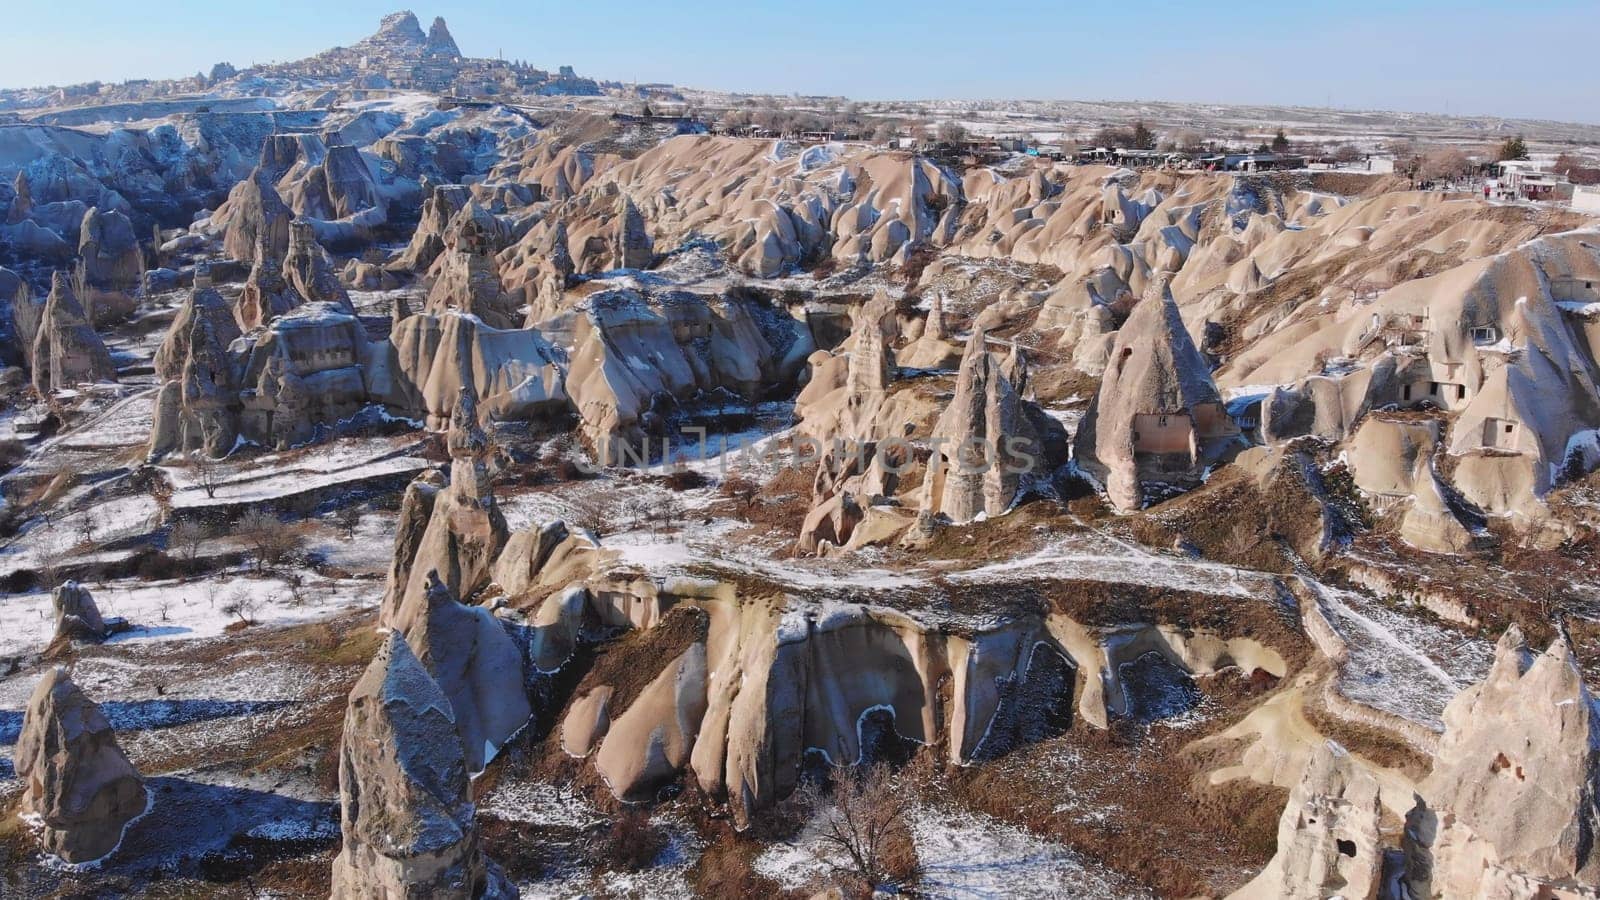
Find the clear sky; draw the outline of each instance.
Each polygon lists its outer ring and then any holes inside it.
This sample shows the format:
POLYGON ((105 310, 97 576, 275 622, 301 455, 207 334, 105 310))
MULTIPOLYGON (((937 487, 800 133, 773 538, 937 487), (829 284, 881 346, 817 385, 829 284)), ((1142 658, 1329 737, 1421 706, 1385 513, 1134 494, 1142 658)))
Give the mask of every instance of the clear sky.
MULTIPOLYGON (((1304 0, 1209 2, 1064 2, 1060 0, 802 0, 793 3, 768 0, 599 0, 538 3, 483 0, 413 8, 424 28, 442 14, 465 55, 516 57, 547 69, 566 63, 593 77, 755 92, 833 94, 865 99, 990 98, 1127 99, 1286 104, 1514 116, 1600 123, 1600 0, 1347 0, 1333 5, 1304 0)), ((189 0, 9 0, 0 45, 0 87, 189 75, 222 59, 242 67, 254 61, 287 60, 360 40, 402 0, 301 0, 249 3, 189 0)))

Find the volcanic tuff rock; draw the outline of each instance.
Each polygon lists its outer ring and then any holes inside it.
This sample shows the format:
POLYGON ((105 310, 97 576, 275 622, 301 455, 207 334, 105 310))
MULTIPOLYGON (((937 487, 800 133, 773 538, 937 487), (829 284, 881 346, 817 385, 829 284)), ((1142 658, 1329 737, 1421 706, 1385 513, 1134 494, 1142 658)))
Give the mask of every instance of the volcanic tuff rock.
POLYGON ((434 268, 437 274, 427 300, 426 311, 437 314, 452 309, 476 316, 491 326, 499 328, 515 328, 523 322, 516 303, 508 298, 501 285, 495 254, 504 246, 505 236, 497 218, 475 202, 470 202, 452 220, 450 237, 434 268))
POLYGON ((53 274, 51 291, 40 314, 34 337, 31 358, 33 385, 42 394, 74 387, 83 382, 117 381, 116 369, 104 344, 90 323, 65 273, 58 271, 53 274))
MULTIPOLYGON (((235 314, 209 285, 199 285, 178 312, 155 362, 161 383, 151 443, 153 459, 170 452, 204 447, 215 456, 229 452, 239 436, 266 446, 295 445, 312 438, 317 427, 345 420, 371 401, 384 404, 397 414, 425 420, 432 429, 446 426, 464 387, 490 418, 522 421, 559 415, 570 408, 559 354, 535 329, 494 329, 472 316, 450 310, 440 315, 408 315, 399 299, 389 340, 369 341, 343 290, 327 284, 332 272, 314 263, 322 254, 313 242, 308 247, 310 283, 322 283, 334 301, 297 302, 241 338, 235 314)), ((248 320, 281 303, 271 300, 278 280, 270 256, 261 257, 242 296, 238 314, 248 320)), ((298 298, 292 286, 275 296, 298 298)))
POLYGON ((449 421, 463 387, 469 391, 488 418, 505 421, 527 421, 556 415, 570 408, 558 352, 535 328, 497 329, 474 316, 449 309, 439 315, 419 314, 403 317, 392 326, 388 345, 378 348, 366 373, 372 397, 415 417, 425 419, 429 428, 442 429, 449 421))
POLYGON ((619 200, 612 244, 612 269, 644 269, 649 267, 653 259, 653 248, 651 238, 643 217, 631 197, 625 195, 619 200))
MULTIPOLYGON (((1600 301, 1600 250, 1580 232, 1539 235, 1525 227, 1497 234, 1488 224, 1462 223, 1446 233, 1487 254, 1423 278, 1405 278, 1358 307, 1331 316, 1287 323, 1264 333, 1226 363, 1218 377, 1232 384, 1293 384, 1273 395, 1263 407, 1263 436, 1272 441, 1310 433, 1333 440, 1345 440, 1367 410, 1389 406, 1438 408, 1451 422, 1446 452, 1457 459, 1448 479, 1461 496, 1485 512, 1523 522, 1547 516, 1542 499, 1570 463, 1591 468, 1600 458, 1585 434, 1600 422, 1600 395, 1593 360, 1600 332, 1593 327, 1593 304, 1600 301)), ((1383 228, 1418 227, 1390 206, 1408 195, 1385 195, 1384 208, 1396 223, 1383 228)), ((1415 201, 1436 217, 1449 208, 1423 196, 1415 201)), ((1404 236, 1390 233, 1385 243, 1390 254, 1408 245, 1404 236)), ((1351 206, 1336 219, 1355 212, 1380 213, 1369 203, 1351 206)))
POLYGON ((1434 422, 1410 423, 1368 415, 1349 443, 1346 458, 1357 485, 1367 494, 1402 500, 1411 499, 1401 519, 1400 534, 1408 543, 1426 550, 1459 554, 1472 546, 1473 536, 1451 510, 1444 488, 1434 473, 1435 457, 1438 451, 1438 424, 1434 422))
POLYGON ((459 58, 461 54, 457 45, 450 33, 443 17, 436 17, 431 24, 424 49, 424 55, 429 57, 440 56, 451 58, 459 58))
POLYGON ((371 240, 373 231, 388 220, 387 200, 360 153, 352 146, 339 143, 335 134, 332 147, 319 135, 304 133, 270 133, 262 142, 260 161, 248 177, 236 185, 209 219, 208 228, 223 233, 224 249, 233 259, 252 260, 262 234, 280 255, 288 249, 288 222, 304 218, 317 240, 332 243, 356 243, 371 240))
POLYGON ((223 250, 232 259, 253 261, 260 247, 270 248, 274 255, 280 257, 287 252, 289 241, 289 227, 294 215, 273 187, 271 175, 259 167, 231 190, 225 203, 212 218, 212 222, 223 229, 223 250))
POLYGON ((1318 900, 1335 896, 1353 900, 1375 900, 1379 895, 1384 854, 1379 828, 1383 810, 1378 781, 1340 747, 1328 741, 1315 748, 1300 780, 1291 792, 1279 822, 1276 853, 1265 869, 1251 882, 1230 896, 1230 900, 1318 900))
POLYGON ((146 811, 148 797, 142 781, 117 744, 114 733, 101 710, 73 682, 66 668, 56 667, 47 671, 28 700, 15 750, 15 772, 24 785, 22 808, 41 820, 44 849, 70 863, 82 863, 100 859, 117 848, 128 825, 146 811))
POLYGON ((788 347, 774 347, 767 339, 796 342, 800 327, 790 319, 776 320, 776 311, 760 309, 755 302, 733 296, 710 299, 682 291, 647 297, 629 288, 596 293, 586 298, 574 330, 574 344, 566 386, 580 417, 580 436, 602 464, 618 464, 644 451, 648 440, 669 437, 667 425, 672 407, 718 390, 730 399, 751 400, 764 388, 791 377, 786 364, 788 347), (772 315, 773 327, 764 329, 758 315, 772 315))
MULTIPOLYGON (((405 576, 406 582, 391 581, 386 595, 400 598, 397 604, 385 603, 399 617, 410 607, 427 604, 433 579, 441 579, 451 596, 469 600, 490 581, 490 568, 507 542, 509 530, 491 491, 488 440, 478 424, 476 403, 470 391, 462 388, 452 415, 446 444, 452 461, 448 487, 438 490, 429 510, 425 497, 419 496, 412 515, 428 514, 427 522, 408 562, 397 557, 390 577, 405 576)), ((415 530, 416 519, 402 520, 396 551, 411 548, 407 536, 415 530)), ((394 625, 393 619, 379 624, 394 625)))
MULTIPOLYGON (((216 458, 232 451, 239 433, 239 386, 228 347, 240 334, 233 312, 219 293, 207 284, 197 284, 179 309, 155 357, 155 372, 160 384, 155 403, 148 458, 154 461, 174 452, 183 453, 197 450, 216 458)), ((209 280, 202 273, 196 280, 203 282, 209 280)))
MULTIPOLYGON (((594 667, 585 675, 565 713, 560 741, 568 754, 591 759, 618 798, 644 799, 686 770, 713 799, 727 803, 739 823, 794 788, 804 754, 819 749, 836 765, 854 764, 874 752, 866 717, 886 714, 898 736, 928 745, 945 738, 952 763, 997 757, 1019 745, 1058 733, 1079 713, 1097 728, 1125 710, 1120 666, 1152 651, 1197 674, 1237 665, 1283 673, 1284 660, 1252 640, 1150 627, 1103 634, 1059 616, 996 619, 974 632, 953 632, 885 608, 838 603, 819 609, 744 592, 727 583, 694 578, 646 579, 620 573, 595 575, 565 594, 549 597, 539 612, 541 634, 573 634, 583 621, 639 629, 613 655, 627 664, 594 667)), ((553 658, 539 665, 546 672, 560 667, 553 658)))
POLYGON ((391 633, 349 695, 341 742, 339 770, 342 848, 333 864, 332 895, 337 900, 361 898, 516 897, 516 891, 480 852, 467 766, 455 734, 457 720, 450 700, 397 631, 391 633))
POLYGON ((102 616, 89 591, 74 581, 70 580, 56 587, 52 593, 52 606, 54 613, 54 627, 56 638, 102 641, 115 630, 102 616))
POLYGON ((84 277, 88 287, 107 292, 130 293, 138 288, 144 268, 142 253, 131 222, 126 215, 116 209, 104 210, 90 208, 82 220, 78 249, 84 270, 84 277))
POLYGON ((526 725, 532 714, 525 691, 521 652, 499 621, 487 609, 461 604, 441 580, 437 570, 429 570, 424 577, 426 585, 422 594, 405 598, 390 626, 403 637, 449 700, 467 769, 478 773, 497 755, 501 747, 526 725))
POLYGON ((1148 485, 1193 486, 1204 468, 1239 438, 1239 429, 1225 409, 1207 366, 1185 328, 1165 277, 1155 279, 1117 335, 1101 385, 1085 416, 1075 439, 1075 457, 1078 468, 1101 482, 1112 505, 1124 512, 1142 507, 1148 485))
POLYGON ((307 302, 324 302, 336 304, 345 312, 351 315, 355 312, 348 295, 333 268, 331 260, 319 243, 311 223, 302 219, 297 219, 290 224, 288 245, 283 258, 282 270, 291 289, 307 302))
POLYGON ((305 299, 292 287, 284 276, 280 257, 273 253, 265 238, 258 245, 250 274, 234 306, 235 317, 240 330, 248 332, 269 323, 300 305, 305 299))
POLYGON ((935 292, 920 334, 897 353, 896 359, 899 367, 911 369, 933 369, 938 370, 954 368, 960 364, 963 352, 962 346, 951 338, 945 324, 943 291, 935 292))
POLYGON ((865 518, 865 512, 850 491, 842 490, 814 504, 802 523, 795 550, 803 555, 824 554, 829 547, 843 547, 848 543, 856 527, 865 518))
POLYGON ((800 554, 826 555, 835 548, 853 549, 888 542, 901 533, 912 521, 913 513, 901 506, 896 498, 901 472, 913 461, 914 450, 906 441, 887 440, 883 442, 844 442, 826 449, 818 463, 812 487, 812 506, 802 523, 795 550, 800 554))
POLYGON ((368 400, 362 369, 368 355, 368 344, 362 323, 337 303, 311 302, 298 307, 236 343, 230 353, 240 359, 241 436, 261 445, 285 449, 311 440, 318 425, 330 424, 353 416, 368 400))
POLYGON ((408 272, 427 273, 447 247, 446 236, 451 229, 452 221, 471 201, 471 188, 465 185, 435 185, 423 202, 419 221, 406 248, 390 264, 393 268, 408 272))
POLYGON ((1520 629, 1512 625, 1497 643, 1492 667, 1483 682, 1460 693, 1444 711, 1445 728, 1432 771, 1420 790, 1428 802, 1408 819, 1408 879, 1414 896, 1443 898, 1465 896, 1532 898, 1553 896, 1600 897, 1600 707, 1587 690, 1565 634, 1537 657, 1529 651, 1520 629))
POLYGON ((531 229, 517 242, 503 252, 500 258, 502 283, 510 294, 528 308, 526 323, 532 325, 561 316, 565 311, 564 292, 573 285, 576 267, 569 248, 568 230, 563 220, 558 220, 546 230, 531 229))
POLYGON ((863 441, 907 437, 915 414, 901 405, 891 389, 898 374, 892 345, 899 335, 893 300, 882 291, 853 312, 850 336, 835 352, 815 351, 809 358, 811 376, 796 398, 795 413, 803 433, 829 447, 834 440, 863 441))
POLYGON ((381 602, 378 623, 385 627, 394 621, 411 579, 411 568, 431 519, 438 497, 447 483, 443 474, 436 469, 427 469, 409 483, 402 498, 384 597, 381 602))
POLYGON ((1026 382, 1026 365, 1014 352, 1009 356, 1010 369, 989 350, 986 332, 976 327, 968 341, 957 379, 954 396, 933 430, 936 450, 930 460, 925 483, 923 511, 945 515, 955 522, 967 522, 981 515, 998 516, 1009 509, 1024 486, 1024 477, 1046 478, 1066 459, 1066 435, 1060 425, 1022 397, 1017 384, 1026 382))

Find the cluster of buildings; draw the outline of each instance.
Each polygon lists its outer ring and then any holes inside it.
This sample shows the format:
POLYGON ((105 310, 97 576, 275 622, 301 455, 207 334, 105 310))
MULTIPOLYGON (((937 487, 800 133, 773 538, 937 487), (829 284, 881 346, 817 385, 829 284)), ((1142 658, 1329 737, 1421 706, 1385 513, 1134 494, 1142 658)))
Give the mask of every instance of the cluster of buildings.
POLYGON ((1487 183, 1492 196, 1499 199, 1561 202, 1575 200, 1575 188, 1567 176, 1552 171, 1552 162, 1540 160, 1507 160, 1496 163, 1494 167, 1497 177, 1487 183))

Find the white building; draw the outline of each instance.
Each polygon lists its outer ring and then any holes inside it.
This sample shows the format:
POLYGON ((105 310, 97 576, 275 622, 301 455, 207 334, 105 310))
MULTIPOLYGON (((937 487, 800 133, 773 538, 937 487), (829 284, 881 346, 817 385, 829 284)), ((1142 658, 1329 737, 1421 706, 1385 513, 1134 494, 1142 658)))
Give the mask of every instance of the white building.
POLYGON ((1566 177, 1547 170, 1549 163, 1529 160, 1507 160, 1495 164, 1500 173, 1496 195, 1504 199, 1545 200, 1560 200, 1569 197, 1572 189, 1566 177))
POLYGON ((1591 185, 1587 186, 1574 186, 1571 205, 1574 210, 1582 212, 1600 215, 1600 185, 1591 185))

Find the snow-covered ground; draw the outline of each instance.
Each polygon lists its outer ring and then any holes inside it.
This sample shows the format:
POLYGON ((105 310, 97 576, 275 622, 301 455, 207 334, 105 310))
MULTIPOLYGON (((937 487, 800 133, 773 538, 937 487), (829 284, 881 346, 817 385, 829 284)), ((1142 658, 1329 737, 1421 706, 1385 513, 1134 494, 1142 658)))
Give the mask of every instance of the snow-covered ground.
POLYGON ((1166 554, 1159 554, 1096 530, 1067 535, 1034 553, 946 575, 947 580, 955 584, 1008 581, 1031 578, 1091 580, 1185 590, 1239 598, 1264 598, 1274 596, 1276 581, 1274 576, 1228 565, 1166 554))
POLYGON ((209 495, 191 466, 172 464, 161 468, 174 487, 172 505, 174 509, 202 508, 281 499, 313 491, 390 475, 402 475, 423 470, 430 464, 414 454, 419 444, 414 436, 405 435, 391 438, 344 439, 282 454, 277 453, 223 460, 218 466, 218 481, 209 495))
MULTIPOLYGON (((1129 898, 1149 896, 1119 876, 1091 864, 1068 847, 1045 840, 988 816, 948 807, 921 805, 914 807, 910 825, 923 875, 917 887, 920 896, 945 900, 1008 900, 1012 898, 1129 898)), ((792 843, 774 844, 755 859, 755 869, 788 889, 801 889, 821 883, 841 863, 818 838, 815 821, 792 843)))
POLYGON ((1463 635, 1396 612, 1359 593, 1333 588, 1307 579, 1325 618, 1347 645, 1349 653, 1339 672, 1338 690, 1345 697, 1441 732, 1444 707, 1459 691, 1484 678, 1492 661, 1493 647, 1488 641, 1463 635))
POLYGON ((556 862, 542 871, 539 877, 518 882, 521 897, 559 900, 591 896, 666 898, 693 898, 698 896, 685 877, 703 849, 703 842, 687 823, 668 814, 656 814, 650 822, 667 835, 666 845, 650 865, 637 872, 613 871, 594 872, 585 852, 608 818, 585 797, 544 782, 516 781, 498 784, 478 805, 478 814, 538 830, 550 858, 556 862))
MULTIPOLYGON (((305 572, 299 589, 281 576, 261 576, 247 570, 231 570, 184 582, 173 580, 144 582, 130 579, 87 585, 103 615, 126 618, 134 629, 111 638, 112 643, 215 637, 240 620, 241 602, 248 606, 249 617, 260 626, 274 627, 326 619, 345 612, 375 607, 381 598, 384 584, 378 580, 331 580, 305 572)), ((53 628, 50 592, 37 591, 0 598, 0 658, 40 650, 51 640, 53 628)))

